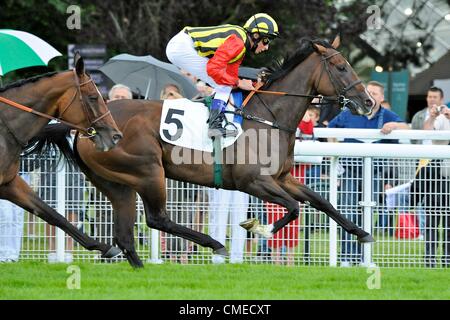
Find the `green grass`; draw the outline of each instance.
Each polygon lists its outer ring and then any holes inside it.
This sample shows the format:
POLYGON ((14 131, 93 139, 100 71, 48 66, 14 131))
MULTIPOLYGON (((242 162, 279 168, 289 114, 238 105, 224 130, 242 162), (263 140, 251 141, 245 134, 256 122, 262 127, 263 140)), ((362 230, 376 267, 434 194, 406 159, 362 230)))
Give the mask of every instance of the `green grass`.
POLYGON ((279 300, 290 299, 294 300, 301 299, 450 299, 450 289, 448 285, 450 270, 404 269, 381 269, 381 288, 369 290, 367 286, 367 281, 370 275, 365 268, 296 267, 265 265, 199 265, 195 266, 170 264, 156 265, 147 264, 143 270, 134 270, 125 263, 103 264, 73 263, 81 269, 81 287, 78 291, 68 289, 66 283, 70 275, 67 271, 68 265, 62 264, 51 265, 40 262, 22 262, 14 264, 0 264, 0 299, 173 299, 177 300, 200 299, 222 299, 226 300, 241 299, 255 300, 274 299, 279 300))

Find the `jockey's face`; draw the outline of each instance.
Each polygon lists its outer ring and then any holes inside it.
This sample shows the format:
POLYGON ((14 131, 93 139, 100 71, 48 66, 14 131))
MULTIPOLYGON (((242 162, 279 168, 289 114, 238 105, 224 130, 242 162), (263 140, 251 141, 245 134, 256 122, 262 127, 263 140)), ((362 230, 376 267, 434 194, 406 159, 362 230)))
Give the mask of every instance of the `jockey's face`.
MULTIPOLYGON (((262 36, 263 38, 259 41, 258 42, 258 44, 254 52, 256 54, 258 54, 265 51, 269 49, 269 45, 270 39, 266 37, 262 36)), ((261 35, 257 33, 253 33, 253 38, 257 40, 261 37, 261 35)), ((251 39, 252 44, 253 46, 253 39, 251 39)))
POLYGON ((265 51, 269 49, 269 44, 264 45, 263 41, 260 41, 259 40, 258 45, 255 51, 255 54, 258 54, 265 51))

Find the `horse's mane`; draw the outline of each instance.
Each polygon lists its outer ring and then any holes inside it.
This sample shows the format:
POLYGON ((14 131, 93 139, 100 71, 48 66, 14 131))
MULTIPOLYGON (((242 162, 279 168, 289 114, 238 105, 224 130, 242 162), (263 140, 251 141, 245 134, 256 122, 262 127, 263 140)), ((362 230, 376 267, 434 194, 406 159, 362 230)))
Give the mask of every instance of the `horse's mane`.
POLYGON ((25 79, 20 80, 7 85, 4 87, 0 87, 0 92, 4 92, 12 88, 15 88, 20 87, 26 84, 31 83, 37 82, 39 80, 43 78, 50 77, 51 77, 58 73, 59 72, 50 72, 48 73, 32 77, 25 79))
POLYGON ((285 76, 287 74, 296 66, 303 61, 315 51, 313 44, 316 43, 328 48, 332 48, 331 44, 326 41, 321 39, 317 39, 301 38, 299 47, 294 54, 285 56, 283 59, 278 59, 274 61, 273 65, 268 68, 267 72, 269 73, 267 81, 266 86, 270 84, 274 81, 285 76))

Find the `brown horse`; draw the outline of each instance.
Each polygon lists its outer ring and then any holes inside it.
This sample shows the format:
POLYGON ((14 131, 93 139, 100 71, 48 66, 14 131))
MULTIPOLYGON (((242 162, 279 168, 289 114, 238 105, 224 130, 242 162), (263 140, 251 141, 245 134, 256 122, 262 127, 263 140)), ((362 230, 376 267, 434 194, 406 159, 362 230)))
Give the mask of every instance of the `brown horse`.
POLYGON ((57 73, 47 74, 14 83, 0 89, 0 198, 8 200, 43 219, 49 223, 62 229, 89 250, 100 250, 104 257, 113 257, 120 253, 119 249, 99 242, 82 233, 61 215, 42 201, 18 174, 19 168, 19 157, 24 146, 53 118, 57 118, 90 136, 93 148, 102 151, 110 150, 118 143, 122 136, 95 84, 85 72, 83 59, 77 54, 74 61, 76 66, 74 70, 57 73))
MULTIPOLYGON (((274 228, 269 235, 275 233, 292 220, 297 218, 299 213, 298 201, 306 203, 328 215, 347 231, 356 235, 361 242, 373 242, 373 237, 345 218, 327 201, 292 177, 290 171, 293 164, 293 154, 295 139, 295 129, 311 101, 313 92, 329 96, 338 94, 355 113, 368 114, 374 102, 349 64, 336 49, 340 40, 336 38, 332 45, 320 40, 304 40, 296 54, 272 71, 265 89, 294 92, 291 96, 282 97, 269 95, 253 97, 245 108, 245 118, 257 121, 244 121, 243 126, 244 133, 235 144, 223 150, 222 159, 223 188, 240 190, 266 201, 278 204, 288 209, 288 214, 274 224, 274 228), (258 159, 258 151, 254 144, 271 149, 271 154, 278 157, 275 169, 269 174, 261 169, 267 169, 267 163, 252 163, 249 159, 258 159), (253 138, 246 142, 246 132, 254 132, 253 138), (238 154, 243 151, 245 161, 238 161, 238 154), (352 94, 348 99, 344 98, 347 92, 352 94)), ((219 254, 227 254, 224 246, 210 237, 177 224, 170 220, 166 212, 165 177, 211 187, 214 185, 214 166, 205 160, 212 158, 210 153, 200 152, 201 163, 181 163, 173 157, 180 152, 190 154, 192 150, 176 147, 163 141, 159 135, 162 106, 162 101, 119 100, 111 102, 109 106, 118 125, 124 133, 124 138, 115 149, 105 153, 96 152, 92 143, 78 138, 73 152, 70 148, 64 135, 68 131, 42 133, 40 140, 56 143, 66 156, 72 157, 95 186, 105 193, 112 203, 114 210, 114 240, 134 267, 143 266, 134 248, 133 227, 136 219, 135 200, 135 190, 143 200, 148 226, 192 241, 205 247, 209 247, 219 254)), ((264 228, 258 230, 256 221, 252 220, 244 225, 261 233, 268 233, 264 228)))

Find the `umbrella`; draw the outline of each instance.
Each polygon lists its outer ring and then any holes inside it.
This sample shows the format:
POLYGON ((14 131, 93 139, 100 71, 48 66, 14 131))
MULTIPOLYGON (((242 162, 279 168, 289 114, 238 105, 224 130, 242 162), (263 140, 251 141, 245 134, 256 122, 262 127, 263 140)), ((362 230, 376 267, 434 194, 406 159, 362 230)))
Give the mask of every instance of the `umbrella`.
POLYGON ((46 66, 51 59, 62 54, 60 53, 50 45, 38 37, 26 32, 8 29, 0 29, 0 77, 11 71, 32 66, 46 66))
POLYGON ((190 99, 195 96, 198 92, 193 82, 182 74, 177 67, 172 64, 163 62, 151 56, 136 56, 128 54, 120 54, 110 59, 106 64, 98 69, 110 78, 113 82, 122 84, 128 86, 134 92, 144 96, 145 99, 159 99, 161 91, 165 85, 173 83, 180 87, 182 96, 190 99))

